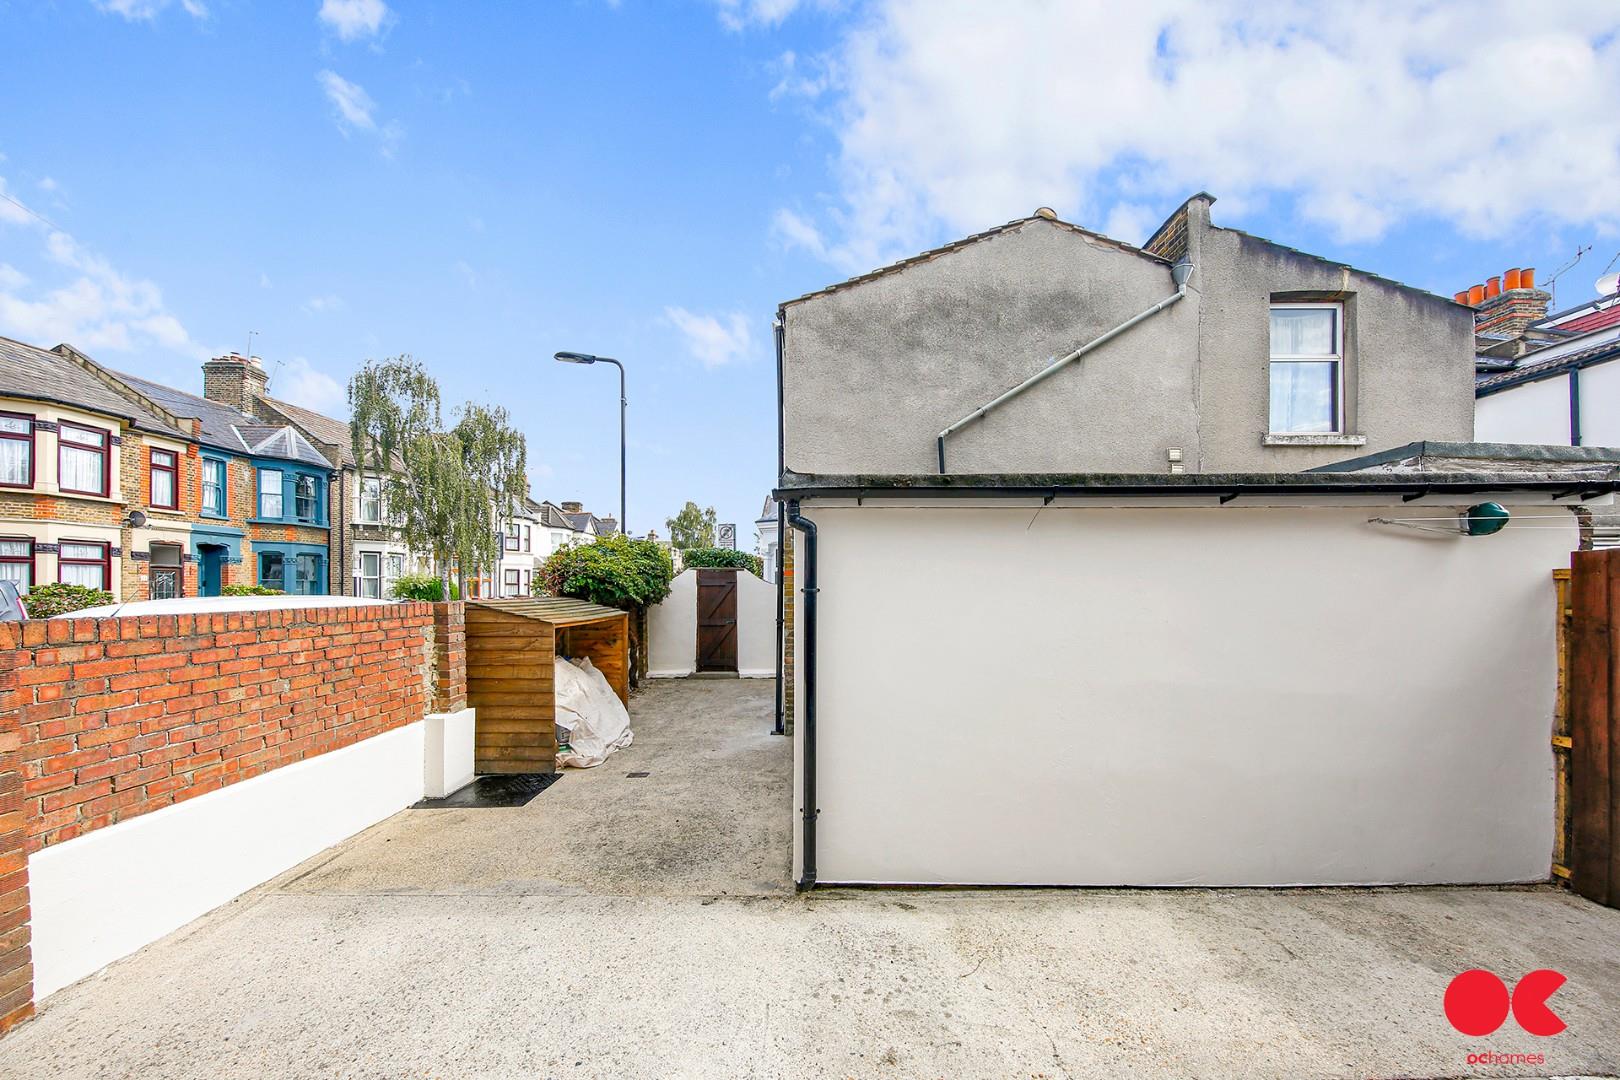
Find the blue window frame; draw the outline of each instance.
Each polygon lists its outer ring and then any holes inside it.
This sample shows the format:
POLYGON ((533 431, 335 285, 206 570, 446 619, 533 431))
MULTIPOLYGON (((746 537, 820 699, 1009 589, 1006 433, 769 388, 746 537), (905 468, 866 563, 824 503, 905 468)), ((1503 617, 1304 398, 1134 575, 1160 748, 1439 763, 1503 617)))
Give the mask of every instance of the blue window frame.
POLYGON ((224 458, 204 454, 202 458, 201 495, 201 511, 205 516, 226 517, 228 510, 228 464, 224 458))
POLYGON ((258 464, 257 468, 258 486, 257 519, 261 521, 327 527, 328 479, 324 470, 306 468, 292 463, 258 464))
POLYGON ((328 592, 327 552, 324 547, 292 543, 253 542, 258 584, 263 586, 296 595, 324 595, 328 592))

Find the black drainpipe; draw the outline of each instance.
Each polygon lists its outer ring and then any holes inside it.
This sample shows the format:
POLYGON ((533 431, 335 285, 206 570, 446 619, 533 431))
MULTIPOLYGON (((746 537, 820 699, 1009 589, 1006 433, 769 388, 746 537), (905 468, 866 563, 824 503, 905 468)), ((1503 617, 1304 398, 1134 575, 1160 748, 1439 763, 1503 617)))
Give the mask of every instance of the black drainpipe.
POLYGON ((1568 373, 1570 409, 1570 424, 1571 446, 1578 447, 1582 445, 1580 392, 1580 367, 1572 367, 1568 373))
MULTIPOLYGON (((776 670, 774 735, 785 735, 785 690, 783 673, 785 653, 785 597, 784 570, 787 535, 785 504, 778 498, 778 545, 776 575, 776 670)), ((785 309, 779 307, 774 327, 778 391, 778 483, 784 470, 783 401, 782 375, 785 328, 785 309)))
POLYGON ((805 535, 805 556, 802 571, 802 638, 796 638, 796 662, 802 674, 803 696, 802 707, 803 737, 803 815, 802 872, 797 886, 801 891, 813 888, 816 883, 816 820, 818 815, 816 785, 816 668, 818 569, 816 524, 801 515, 799 501, 788 502, 787 521, 805 535))

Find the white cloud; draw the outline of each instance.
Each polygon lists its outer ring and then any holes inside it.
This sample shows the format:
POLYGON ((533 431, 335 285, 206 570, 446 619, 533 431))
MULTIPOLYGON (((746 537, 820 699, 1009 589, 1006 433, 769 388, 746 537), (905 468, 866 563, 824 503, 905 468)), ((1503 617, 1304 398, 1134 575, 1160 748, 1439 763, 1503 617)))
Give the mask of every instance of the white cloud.
POLYGON ((403 129, 396 123, 379 124, 376 116, 377 105, 363 87, 329 70, 317 72, 316 78, 334 110, 334 121, 345 136, 356 130, 376 136, 384 157, 391 157, 395 146, 403 134, 403 129))
POLYGON ((337 34, 341 40, 350 41, 378 35, 392 19, 392 14, 383 0, 323 0, 318 13, 319 21, 337 34))
POLYGON ((1138 246, 1146 241, 1162 221, 1163 215, 1151 207, 1132 202, 1123 201, 1115 204, 1109 212, 1101 230, 1108 236, 1138 246))
MULTIPOLYGON (((172 5, 173 0, 93 0, 94 6, 102 12, 119 15, 130 21, 146 21, 154 19, 164 10, 172 5)), ((208 9, 201 0, 179 0, 179 5, 187 14, 199 19, 208 18, 208 9)))
POLYGON ((273 395, 292 404, 317 411, 329 412, 341 410, 345 406, 346 394, 343 384, 330 375, 317 369, 304 356, 296 356, 284 364, 278 365, 273 373, 270 390, 273 395))
POLYGON ((457 260, 452 266, 452 270, 467 288, 477 288, 479 280, 478 275, 471 265, 464 260, 457 260))
POLYGON ((688 349, 706 368, 714 368, 748 357, 752 349, 752 333, 747 319, 742 313, 731 313, 722 317, 696 314, 683 307, 665 307, 665 316, 684 337, 688 349))
MULTIPOLYGON (((1577 0, 1545 6, 1502 0, 1436 6, 1385 0, 1339 6, 1292 0, 1258 6, 1245 0, 1169 0, 1153 4, 1007 0, 990 19, 976 0, 877 0, 832 52, 838 204, 813 226, 830 260, 850 270, 869 268, 939 241, 1052 206, 1065 216, 1095 226, 1108 220, 1135 229, 1202 187, 1221 197, 1224 212, 1277 200, 1348 241, 1373 240, 1410 219, 1440 220, 1476 237, 1496 236, 1530 220, 1620 230, 1613 180, 1620 170, 1620 10, 1609 0, 1577 0)), ((783 17, 785 7, 722 0, 720 17, 739 23, 783 17)), ((812 233, 777 218, 777 232, 804 243, 812 233)))
POLYGON ((165 308, 160 289, 153 282, 123 274, 103 257, 82 247, 67 233, 47 227, 40 220, 24 214, 17 217, 0 217, 0 224, 19 226, 37 236, 44 234, 40 253, 41 263, 67 271, 51 283, 38 282, 11 264, 0 264, 0 333, 34 344, 48 346, 66 341, 84 349, 127 351, 145 347, 158 347, 201 355, 182 323, 165 308))
MULTIPOLYGON (((773 26, 780 23, 802 6, 804 0, 715 0, 718 16, 722 24, 730 30, 739 31, 751 25, 762 26, 773 26)), ((824 2, 822 6, 830 6, 824 2)))
POLYGON ((344 78, 329 70, 323 70, 317 74, 316 78, 334 109, 339 128, 346 133, 353 129, 371 131, 377 128, 375 117, 376 104, 363 87, 344 78))
POLYGON ((308 314, 320 314, 340 310, 346 305, 343 298, 334 294, 324 294, 311 297, 302 304, 302 309, 308 314))
POLYGON ((818 257, 827 257, 826 241, 812 221, 794 211, 784 208, 778 210, 773 219, 772 232, 786 247, 802 249, 818 257))

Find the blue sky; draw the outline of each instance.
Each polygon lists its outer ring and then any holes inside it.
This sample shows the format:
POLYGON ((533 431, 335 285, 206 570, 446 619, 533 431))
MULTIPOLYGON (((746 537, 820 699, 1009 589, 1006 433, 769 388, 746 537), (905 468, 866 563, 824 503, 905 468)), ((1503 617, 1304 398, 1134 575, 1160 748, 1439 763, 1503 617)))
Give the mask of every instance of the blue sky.
POLYGON ((1586 244, 1594 247, 1560 284, 1560 304, 1578 302, 1620 247, 1620 49, 1613 3, 1414 5, 1354 5, 1116 4, 894 0, 585 0, 500 4, 358 0, 0 0, 0 33, 12 44, 0 90, 0 205, 0 333, 48 346, 67 339, 108 365, 197 390, 202 357, 246 346, 250 329, 282 395, 341 414, 343 383, 363 359, 411 352, 436 374, 449 404, 472 398, 504 404, 528 436, 534 494, 610 512, 617 506, 616 397, 612 371, 554 364, 558 348, 617 355, 630 369, 630 527, 657 527, 687 499, 714 505, 745 542, 776 468, 771 319, 778 301, 1048 204, 1065 217, 1137 242, 1192 190, 1213 191, 1216 220, 1447 294, 1510 266, 1536 265, 1544 278, 1586 244))

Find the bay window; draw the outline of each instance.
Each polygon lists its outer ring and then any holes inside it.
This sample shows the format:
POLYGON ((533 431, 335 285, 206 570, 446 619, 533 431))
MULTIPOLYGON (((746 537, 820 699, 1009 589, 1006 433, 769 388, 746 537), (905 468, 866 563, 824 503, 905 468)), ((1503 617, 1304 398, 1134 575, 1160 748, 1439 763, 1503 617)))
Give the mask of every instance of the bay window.
POLYGON ((1289 303, 1270 306, 1270 431, 1275 434, 1337 434, 1342 432, 1343 342, 1343 307, 1336 303, 1289 303))
POLYGON ((285 557, 280 551, 266 551, 259 554, 259 584, 264 587, 285 592, 285 557))
POLYGON ((110 436, 106 430, 81 426, 63 421, 58 424, 59 459, 58 464, 58 488, 64 492, 107 497, 110 489, 110 436))
POLYGON ((503 571, 503 584, 504 590, 503 595, 507 597, 514 597, 518 595, 520 572, 514 568, 503 571))
POLYGON ((505 536, 504 549, 508 551, 517 551, 519 547, 520 526, 514 522, 508 522, 505 527, 505 536))
POLYGON ((34 438, 32 416, 18 414, 0 413, 0 486, 32 488, 34 478, 33 471, 34 438))
POLYGON ((34 583, 34 541, 30 538, 2 538, 0 542, 0 580, 8 580, 14 583, 20 593, 26 594, 34 583))
POLYGON ((178 458, 176 452, 154 448, 150 452, 149 472, 150 478, 150 492, 149 505, 155 508, 170 509, 178 508, 177 496, 178 458))
POLYGON ((110 589, 110 545, 106 543, 71 541, 62 541, 59 546, 59 570, 58 579, 60 583, 96 589, 110 589))

